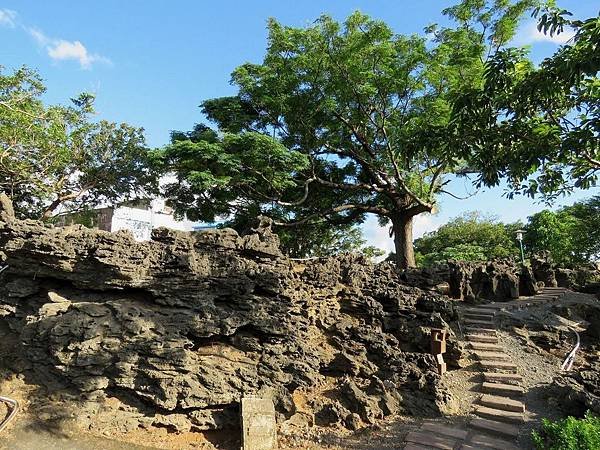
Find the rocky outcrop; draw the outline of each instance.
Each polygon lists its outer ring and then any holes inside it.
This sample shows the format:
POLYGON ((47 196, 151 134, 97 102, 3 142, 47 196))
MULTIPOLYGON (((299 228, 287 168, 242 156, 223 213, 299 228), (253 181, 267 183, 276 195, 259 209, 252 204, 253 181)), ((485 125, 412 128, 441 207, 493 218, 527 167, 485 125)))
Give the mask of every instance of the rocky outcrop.
MULTIPOLYGON (((280 253, 277 240, 266 220, 244 237, 229 229, 189 233, 157 229, 149 242, 135 242, 128 232, 110 233, 78 227, 60 228, 5 217, 0 223, 0 248, 7 265, 0 291, 0 333, 9 333, 16 348, 0 347, 0 361, 25 378, 51 392, 42 395, 50 403, 39 406, 40 412, 68 402, 83 427, 125 430, 152 425, 179 431, 223 428, 237 424, 237 404, 243 395, 255 394, 273 396, 281 422, 313 417, 315 422, 355 428, 395 412, 434 415, 448 396, 440 387, 435 362, 428 353, 430 327, 446 327, 455 314, 451 300, 437 293, 403 284, 391 264, 374 265, 364 258, 350 255, 301 263, 292 262, 280 253)), ((461 351, 450 337, 449 353, 459 360, 461 351)))
POLYGON ((560 405, 561 409, 569 414, 582 417, 588 410, 597 415, 600 414, 600 360, 597 356, 588 366, 557 377, 549 387, 549 396, 555 399, 556 404, 560 405))
POLYGON ((535 295, 537 288, 530 269, 517 265, 510 261, 494 260, 485 263, 452 261, 448 262, 448 280, 450 287, 450 293, 452 297, 472 302, 481 299, 495 301, 506 301, 526 295, 535 295))

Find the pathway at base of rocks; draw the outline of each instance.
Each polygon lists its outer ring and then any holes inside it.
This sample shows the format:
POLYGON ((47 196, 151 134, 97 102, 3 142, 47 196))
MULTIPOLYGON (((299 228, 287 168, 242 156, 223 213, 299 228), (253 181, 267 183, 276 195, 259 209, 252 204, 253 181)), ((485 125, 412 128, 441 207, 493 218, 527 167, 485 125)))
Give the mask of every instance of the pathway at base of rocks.
POLYGON ((526 391, 521 385, 523 380, 517 367, 499 343, 494 317, 498 311, 518 309, 559 300, 567 290, 563 288, 544 288, 540 294, 532 297, 525 297, 507 302, 499 302, 466 308, 462 311, 460 323, 464 326, 465 337, 469 344, 470 350, 478 361, 483 381, 479 385, 481 394, 473 407, 473 416, 466 425, 445 424, 435 421, 425 421, 418 430, 410 432, 405 439, 404 450, 425 450, 429 449, 458 450, 490 449, 503 450, 519 449, 516 444, 520 426, 524 423, 526 408, 522 400, 526 391))

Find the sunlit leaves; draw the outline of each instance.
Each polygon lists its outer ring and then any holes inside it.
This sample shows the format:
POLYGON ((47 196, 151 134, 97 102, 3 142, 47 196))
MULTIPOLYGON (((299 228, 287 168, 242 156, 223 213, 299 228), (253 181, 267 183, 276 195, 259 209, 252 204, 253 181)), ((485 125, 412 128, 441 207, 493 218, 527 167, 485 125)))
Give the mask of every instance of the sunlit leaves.
POLYGON ((38 73, 23 67, 10 74, 0 73, 0 186, 14 201, 17 215, 48 218, 60 208, 75 209, 104 202, 116 202, 153 190, 155 178, 150 168, 142 130, 125 124, 119 125, 105 121, 93 122, 89 118, 93 111, 94 96, 85 93, 72 100, 70 106, 55 105, 47 106, 42 103, 41 98, 45 88, 38 73))

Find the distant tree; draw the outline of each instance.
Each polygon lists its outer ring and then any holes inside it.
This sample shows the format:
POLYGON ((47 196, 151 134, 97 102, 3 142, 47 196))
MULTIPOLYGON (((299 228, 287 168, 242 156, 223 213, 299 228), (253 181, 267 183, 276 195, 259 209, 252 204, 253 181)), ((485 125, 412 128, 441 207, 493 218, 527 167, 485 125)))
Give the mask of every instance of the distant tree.
POLYGON ((486 64, 485 81, 455 101, 453 121, 457 126, 458 145, 462 148, 472 170, 480 172, 479 183, 494 187, 506 176, 511 190, 509 196, 519 193, 531 196, 542 195, 549 201, 576 188, 586 189, 596 185, 600 171, 600 81, 597 74, 600 68, 600 16, 581 21, 569 19, 570 13, 552 6, 534 10, 539 20, 538 29, 552 36, 563 33, 568 29, 575 29, 575 36, 552 56, 543 60, 539 67, 534 67, 527 58, 527 50, 520 48, 500 48, 486 64))
POLYGON ((444 175, 456 171, 462 167, 450 121, 452 105, 458 92, 481 86, 486 56, 510 41, 522 15, 535 1, 481 1, 465 0, 443 12, 458 25, 454 28, 428 27, 428 37, 396 35, 385 23, 355 12, 341 25, 328 16, 322 16, 311 26, 302 29, 284 26, 270 19, 267 52, 262 64, 244 64, 233 71, 232 80, 238 91, 236 96, 209 100, 203 103, 203 111, 223 135, 200 140, 177 141, 162 151, 167 170, 175 170, 179 181, 167 190, 176 210, 193 218, 211 220, 215 215, 245 214, 250 205, 275 218, 280 226, 294 226, 325 222, 332 227, 361 223, 369 213, 377 215, 382 225, 391 224, 399 267, 413 266, 415 262, 412 241, 412 218, 434 208, 438 194, 446 193, 444 175))
POLYGON ((519 223, 505 224, 492 217, 487 217, 478 212, 471 212, 455 218, 435 231, 427 233, 422 237, 415 240, 415 250, 421 265, 429 265, 446 261, 450 259, 468 261, 479 261, 497 258, 511 258, 519 256, 515 231, 524 225, 519 223))
POLYGON ((24 217, 48 219, 61 207, 74 210, 92 206, 100 202, 114 202, 141 195, 156 188, 156 178, 151 170, 142 129, 123 124, 119 125, 105 121, 95 122, 90 121, 94 98, 89 94, 83 94, 72 100, 72 106, 45 106, 40 98, 46 89, 37 73, 27 68, 18 69, 11 74, 3 74, 0 66, 0 187, 13 201, 17 215, 24 217))
POLYGON ((555 212, 549 210, 545 210, 531 216, 526 227, 524 242, 529 253, 549 252, 556 263, 567 265, 574 265, 598 260, 600 256, 600 195, 587 200, 564 207, 555 212))
POLYGON ((363 236, 362 231, 359 226, 347 225, 344 227, 331 227, 326 221, 318 224, 311 224, 305 230, 301 225, 297 228, 279 228, 278 233, 281 239, 283 251, 295 257, 300 257, 329 256, 344 253, 360 253, 371 258, 383 256, 385 252, 373 246, 368 246, 366 241, 363 236), (318 232, 318 237, 313 234, 318 232))
POLYGON ((575 245, 574 239, 576 231, 578 227, 578 221, 568 213, 557 211, 544 210, 529 217, 524 238, 524 243, 528 251, 531 255, 545 251, 549 251, 554 261, 560 264, 568 264, 572 262, 575 257, 574 251, 575 245))
POLYGON ((574 240, 576 249, 574 254, 578 255, 578 259, 583 262, 596 261, 600 261, 600 195, 597 195, 587 200, 575 203, 563 209, 578 220, 579 224, 574 240))

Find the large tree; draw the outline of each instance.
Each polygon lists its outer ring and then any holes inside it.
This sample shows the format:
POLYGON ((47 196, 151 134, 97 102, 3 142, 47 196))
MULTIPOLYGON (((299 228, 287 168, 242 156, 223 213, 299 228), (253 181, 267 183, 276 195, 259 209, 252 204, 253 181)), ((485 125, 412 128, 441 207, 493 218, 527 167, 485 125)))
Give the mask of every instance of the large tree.
POLYGON ((405 268, 415 264, 412 237, 413 217, 434 210, 437 195, 446 191, 445 175, 462 166, 453 143, 452 129, 449 125, 453 100, 459 91, 481 85, 486 55, 503 46, 511 39, 522 14, 532 5, 532 1, 492 1, 466 0, 443 12, 457 23, 455 28, 428 27, 427 36, 395 34, 385 23, 354 12, 342 25, 325 15, 308 28, 292 28, 270 19, 267 52, 262 64, 245 63, 233 72, 232 81, 239 91, 236 96, 205 101, 202 109, 223 135, 199 142, 177 142, 162 151, 168 166, 179 174, 178 184, 170 187, 169 194, 178 211, 205 220, 220 212, 227 214, 247 211, 249 205, 277 218, 280 226, 311 224, 316 221, 326 221, 331 225, 363 222, 366 214, 376 214, 382 224, 391 224, 398 264, 405 268))
POLYGON ((4 74, 0 69, 0 187, 13 201, 16 212, 19 216, 49 219, 61 208, 68 211, 93 206, 101 202, 117 202, 156 190, 156 179, 150 166, 142 129, 106 121, 92 122, 94 96, 83 94, 73 100, 70 106, 45 106, 40 98, 46 90, 37 72, 22 67, 11 74, 4 74))
POLYGON ((600 68, 600 16, 582 20, 572 20, 569 12, 553 7, 534 10, 540 32, 555 35, 573 30, 576 34, 553 55, 545 59, 536 67, 530 64, 525 49, 507 48, 498 50, 487 63, 485 82, 455 102, 454 122, 457 126, 457 134, 462 137, 459 143, 464 150, 473 171, 480 173, 479 182, 489 186, 497 185, 504 178, 508 179, 511 196, 518 192, 533 197, 539 194, 549 201, 576 188, 588 189, 596 185, 600 171, 600 80, 597 75, 600 68))

